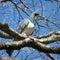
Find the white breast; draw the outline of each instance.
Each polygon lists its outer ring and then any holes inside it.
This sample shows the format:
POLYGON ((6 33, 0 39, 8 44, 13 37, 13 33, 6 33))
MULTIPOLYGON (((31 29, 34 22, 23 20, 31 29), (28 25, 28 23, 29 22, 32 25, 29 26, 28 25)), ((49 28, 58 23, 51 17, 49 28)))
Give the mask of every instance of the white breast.
POLYGON ((33 33, 34 27, 34 25, 30 20, 29 23, 27 27, 25 29, 22 34, 26 34, 27 36, 31 35, 32 31, 33 33))

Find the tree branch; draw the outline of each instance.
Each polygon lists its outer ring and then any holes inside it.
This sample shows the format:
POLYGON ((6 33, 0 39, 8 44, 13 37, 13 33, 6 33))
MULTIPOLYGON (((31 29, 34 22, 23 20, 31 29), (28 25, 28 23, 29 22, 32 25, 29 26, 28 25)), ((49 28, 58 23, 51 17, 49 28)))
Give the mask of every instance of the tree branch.
MULTIPOLYGON (((60 41, 60 31, 53 31, 49 33, 41 36, 31 37, 29 37, 29 38, 40 42, 46 44, 52 43, 58 41, 60 41)), ((27 36, 23 36, 23 35, 15 31, 9 27, 7 23, 2 22, 1 24, 0 22, 0 30, 4 31, 4 32, 8 34, 6 35, 5 33, 4 35, 0 33, 0 37, 9 38, 13 38, 18 40, 22 40, 26 38, 27 38, 27 36), (8 35, 8 36, 7 37, 7 35, 8 35)))
POLYGON ((32 13, 33 11, 21 0, 20 1, 24 6, 26 8, 32 13))
MULTIPOLYGON (((16 49, 20 49, 26 46, 34 48, 42 52, 47 53, 51 53, 60 54, 60 47, 53 47, 46 45, 44 45, 46 44, 50 43, 51 43, 60 39, 60 31, 55 32, 57 31, 54 32, 50 32, 49 34, 42 36, 38 37, 40 38, 35 37, 35 38, 30 36, 27 38, 28 37, 21 35, 23 34, 20 34, 9 27, 7 23, 3 22, 4 23, 0 23, 0 30, 4 31, 6 33, 13 38, 20 40, 21 41, 8 42, 0 42, 0 49, 14 49, 12 50, 16 49), (44 43, 46 43, 44 44, 43 43, 44 43)), ((6 36, 6 35, 5 34, 5 36, 6 36)))
POLYGON ((8 34, 13 38, 22 39, 24 39, 28 36, 22 36, 24 35, 20 34, 12 29, 13 28, 9 28, 8 24, 4 22, 2 24, 0 21, 0 30, 1 30, 8 34))
POLYGON ((41 43, 33 40, 30 40, 29 38, 24 40, 19 41, 9 42, 0 42, 0 50, 5 49, 9 49, 13 50, 18 49, 18 50, 22 48, 28 46, 26 47, 31 47, 35 49, 36 49, 41 52, 48 53, 60 54, 60 47, 52 47, 41 43))
POLYGON ((1 32, 0 31, 0 36, 1 38, 5 38, 12 39, 12 37, 5 33, 1 32))
POLYGON ((55 58, 50 55, 52 54, 47 53, 46 54, 51 60, 55 60, 55 58))
POLYGON ((10 58, 0 58, 0 60, 19 60, 16 58, 12 58, 8 57, 10 58))
POLYGON ((36 36, 35 38, 31 38, 37 40, 45 44, 54 43, 52 42, 60 41, 60 31, 53 31, 49 33, 41 36, 36 36), (38 39, 35 39, 36 38, 38 39))

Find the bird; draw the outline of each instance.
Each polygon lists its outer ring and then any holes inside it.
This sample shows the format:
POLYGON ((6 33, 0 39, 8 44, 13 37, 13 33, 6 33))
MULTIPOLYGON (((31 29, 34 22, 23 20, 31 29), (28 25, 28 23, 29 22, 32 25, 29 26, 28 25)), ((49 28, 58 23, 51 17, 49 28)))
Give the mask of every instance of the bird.
POLYGON ((17 31, 18 32, 26 36, 29 36, 33 33, 36 22, 36 19, 34 18, 38 17, 39 14, 35 12, 34 12, 28 17, 30 18, 25 19, 20 22, 19 22, 18 26, 17 31))
MULTIPOLYGON (((33 33, 36 22, 36 19, 34 18, 38 17, 39 14, 35 12, 33 12, 29 17, 29 18, 24 19, 20 22, 19 22, 17 30, 16 29, 17 32, 22 34, 26 36, 29 36, 33 33)), ((10 57, 12 54, 13 50, 10 49, 6 50, 6 51, 10 57)), ((14 41, 15 41, 15 40, 14 39, 14 41)))

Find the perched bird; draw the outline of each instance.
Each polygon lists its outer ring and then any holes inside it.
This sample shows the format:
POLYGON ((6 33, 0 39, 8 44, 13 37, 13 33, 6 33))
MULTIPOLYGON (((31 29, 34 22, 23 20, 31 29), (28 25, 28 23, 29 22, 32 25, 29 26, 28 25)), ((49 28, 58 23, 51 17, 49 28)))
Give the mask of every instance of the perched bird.
MULTIPOLYGON (((18 32, 26 36, 30 36, 32 33, 34 29, 34 25, 36 24, 36 19, 34 18, 38 17, 39 14, 34 12, 30 15, 30 17, 21 21, 18 26, 17 31, 18 32)), ((10 57, 11 55, 13 51, 14 50, 9 49, 5 51, 9 54, 10 57)))
POLYGON ((29 18, 22 20, 23 21, 19 23, 17 30, 17 32, 24 34, 22 35, 30 36, 32 33, 34 29, 34 25, 36 24, 36 19, 34 18, 38 17, 39 14, 35 12, 33 12, 30 16, 29 18))

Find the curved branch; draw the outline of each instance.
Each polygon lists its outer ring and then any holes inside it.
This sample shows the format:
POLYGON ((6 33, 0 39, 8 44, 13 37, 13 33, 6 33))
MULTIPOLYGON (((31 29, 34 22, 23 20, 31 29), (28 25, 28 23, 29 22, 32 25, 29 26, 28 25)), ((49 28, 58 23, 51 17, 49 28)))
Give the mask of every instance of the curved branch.
POLYGON ((23 11, 28 17, 30 15, 22 8, 17 5, 17 3, 11 0, 10 2, 12 2, 15 6, 16 7, 23 11))
POLYGON ((50 55, 52 54, 46 53, 47 57, 48 57, 52 60, 55 60, 55 58, 50 55))
POLYGON ((1 38, 5 38, 12 39, 12 37, 5 33, 1 32, 0 31, 0 36, 1 38))
POLYGON ((32 13, 33 11, 21 0, 20 1, 24 6, 26 8, 32 13))
POLYGON ((45 44, 54 43, 52 42, 60 41, 60 31, 53 31, 49 33, 41 36, 36 36, 35 38, 31 38, 34 39, 45 44), (35 39, 36 38, 38 39, 35 39))
MULTIPOLYGON (((29 39, 32 39, 40 42, 46 44, 52 43, 57 41, 60 41, 60 31, 53 31, 47 34, 42 36, 30 37, 30 36, 28 37, 29 39)), ((8 26, 8 24, 3 22, 3 23, 0 23, 0 30, 4 31, 5 33, 7 33, 9 36, 11 36, 11 38, 17 39, 17 40, 23 40, 23 39, 27 38, 27 36, 24 36, 21 34, 15 31, 8 26)), ((7 37, 7 35, 5 35, 5 37, 7 37)), ((1 35, 2 36, 2 35, 1 35)), ((4 35, 3 36, 4 36, 4 35)))
POLYGON ((39 15, 39 19, 41 20, 41 19, 50 23, 51 23, 60 29, 59 23, 58 25, 57 23, 52 21, 53 20, 50 20, 45 17, 41 15, 39 15))
POLYGON ((2 24, 0 21, 0 30, 1 30, 8 34, 13 38, 22 39, 24 39, 28 36, 24 36, 15 31, 11 28, 9 28, 8 24, 4 22, 2 24))
POLYGON ((13 49, 11 50, 18 49, 19 50, 20 49, 27 46, 30 47, 34 48, 35 49, 36 49, 41 52, 48 53, 60 54, 60 47, 53 47, 43 44, 39 42, 27 39, 20 41, 8 42, 0 42, 0 50, 3 49, 7 49, 5 50, 9 49, 13 49))

